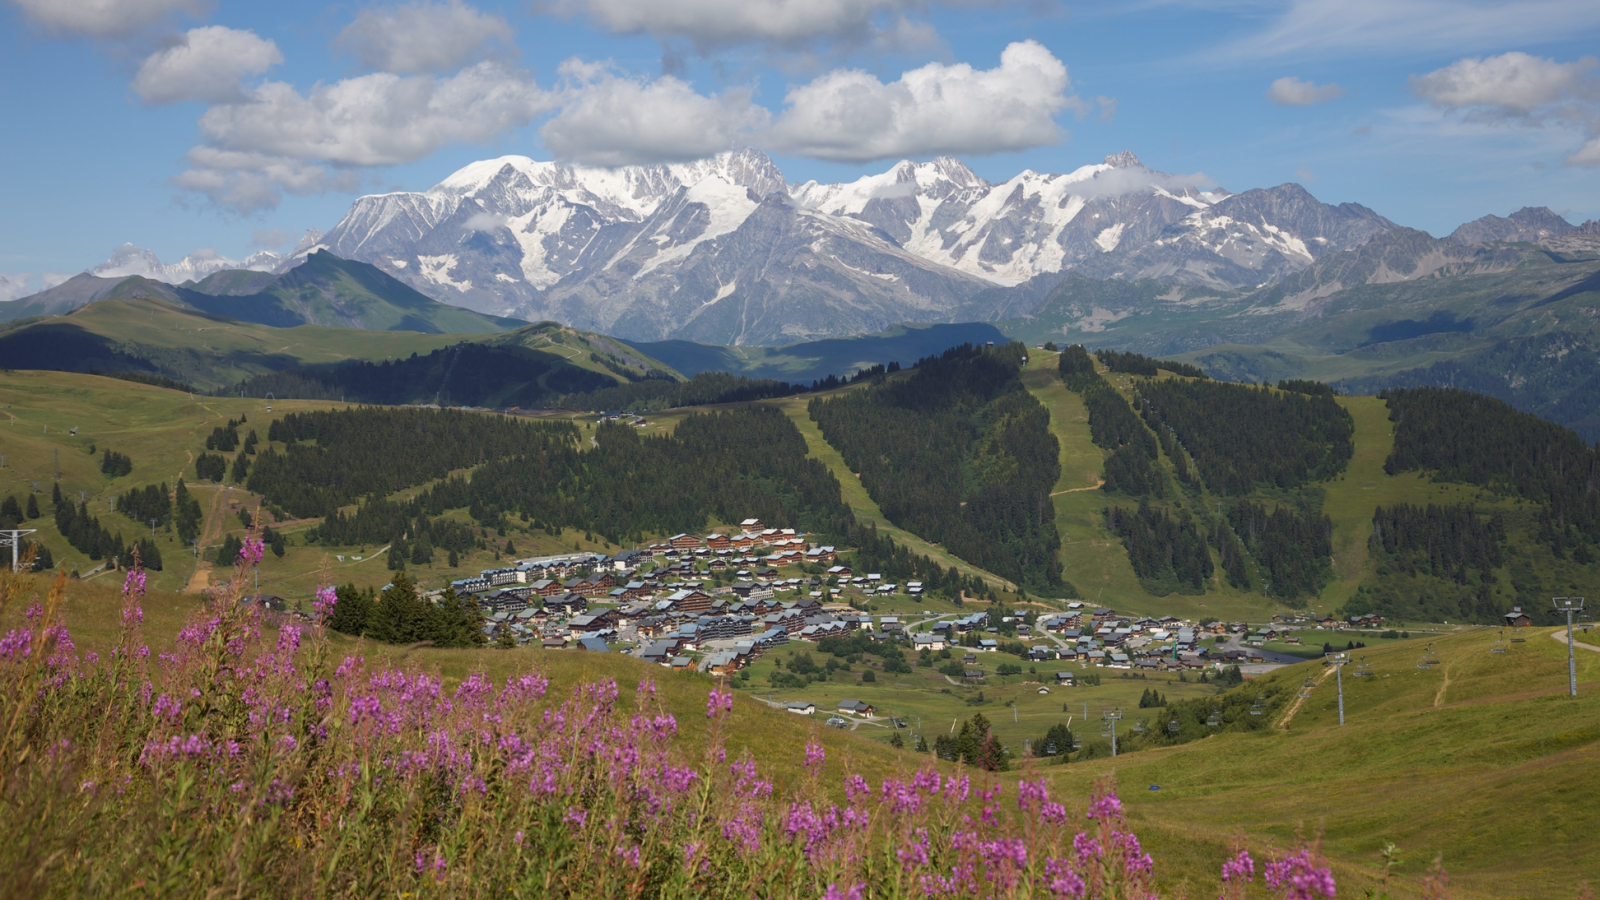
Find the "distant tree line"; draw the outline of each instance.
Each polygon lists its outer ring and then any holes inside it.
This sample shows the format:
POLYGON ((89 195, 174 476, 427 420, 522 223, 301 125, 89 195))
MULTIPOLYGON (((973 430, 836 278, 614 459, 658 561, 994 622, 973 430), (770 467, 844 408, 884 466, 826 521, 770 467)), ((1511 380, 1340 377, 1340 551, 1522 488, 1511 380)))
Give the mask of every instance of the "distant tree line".
POLYGON ((809 413, 891 522, 947 549, 952 554, 1011 581, 1041 590, 1063 590, 1058 553, 1060 544, 1049 494, 1059 476, 1059 446, 1049 429, 1049 412, 1023 387, 1018 376, 1025 347, 1014 342, 1003 347, 982 348, 967 344, 919 361, 910 378, 881 381, 861 390, 810 402, 809 413))
POLYGON ((1148 592, 1161 596, 1177 591, 1184 593, 1201 593, 1214 570, 1206 541, 1187 510, 1175 518, 1167 512, 1142 501, 1135 511, 1112 505, 1106 511, 1106 528, 1122 539, 1135 572, 1148 592))
POLYGON ((330 366, 296 367, 251 378, 221 392, 244 396, 333 400, 390 405, 425 403, 447 406, 542 407, 565 394, 592 391, 614 384, 614 379, 602 373, 576 366, 553 354, 522 347, 463 342, 422 356, 414 353, 408 358, 376 362, 353 360, 330 366))
POLYGON ((1279 390, 1287 391, 1311 395, 1318 395, 1335 396, 1337 392, 1330 385, 1312 380, 1296 379, 1281 380, 1276 384, 1279 390))
POLYGON ((1151 377, 1155 377, 1162 368, 1180 376, 1201 379, 1209 379, 1207 375, 1197 367, 1187 364, 1155 359, 1132 352, 1124 352, 1103 349, 1096 351, 1095 356, 1113 372, 1151 377))
POLYGON ((1144 382, 1140 387, 1141 399, 1153 418, 1172 428, 1178 441, 1191 456, 1207 488, 1216 494, 1239 496, 1260 488, 1290 489, 1335 476, 1344 469, 1353 452, 1353 419, 1329 394, 1308 395, 1220 382, 1168 380, 1144 382))

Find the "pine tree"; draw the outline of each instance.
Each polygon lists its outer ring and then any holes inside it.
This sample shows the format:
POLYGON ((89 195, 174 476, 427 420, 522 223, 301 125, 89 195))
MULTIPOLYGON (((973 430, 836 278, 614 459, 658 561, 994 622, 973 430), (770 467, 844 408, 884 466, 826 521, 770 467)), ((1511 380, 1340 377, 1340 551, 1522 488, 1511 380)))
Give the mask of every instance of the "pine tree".
POLYGON ((328 627, 341 633, 358 636, 367 630, 368 621, 374 602, 374 593, 370 588, 363 590, 356 588, 354 583, 336 587, 336 603, 333 613, 328 620, 328 627))
POLYGON ((55 508, 61 506, 62 502, 62 495, 59 484, 58 482, 52 484, 52 504, 55 508))
POLYGON ((40 509, 37 502, 36 495, 29 494, 26 506, 26 517, 31 520, 37 519, 41 517, 40 509))
POLYGON ((897 749, 904 749, 905 744, 903 738, 897 729, 892 735, 889 742, 891 746, 897 749))

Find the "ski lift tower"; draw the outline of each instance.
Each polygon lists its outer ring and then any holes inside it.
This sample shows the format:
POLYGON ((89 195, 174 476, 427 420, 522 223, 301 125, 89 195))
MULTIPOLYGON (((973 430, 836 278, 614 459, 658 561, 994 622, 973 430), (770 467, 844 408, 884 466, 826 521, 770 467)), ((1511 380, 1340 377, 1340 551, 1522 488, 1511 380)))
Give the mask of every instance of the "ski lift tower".
POLYGON ((1102 720, 1104 727, 1102 735, 1110 737, 1113 757, 1117 755, 1116 723, 1124 717, 1119 709, 1107 709, 1102 712, 1102 720))
POLYGON ((1337 652, 1327 655, 1327 661, 1335 667, 1338 696, 1339 723, 1342 727, 1345 723, 1344 704, 1342 690, 1342 667, 1349 662, 1351 658, 1347 652, 1337 652))
POLYGON ((1575 657, 1573 639, 1573 622, 1575 614, 1582 612, 1585 598, 1581 597, 1554 597, 1553 601, 1555 609, 1558 613, 1565 613, 1567 625, 1567 632, 1569 683, 1569 692, 1572 697, 1577 697, 1577 687, 1575 657))
POLYGON ((36 533, 36 529, 13 529, 0 531, 0 547, 9 545, 11 549, 11 570, 17 573, 19 565, 19 553, 22 542, 23 536, 36 533))

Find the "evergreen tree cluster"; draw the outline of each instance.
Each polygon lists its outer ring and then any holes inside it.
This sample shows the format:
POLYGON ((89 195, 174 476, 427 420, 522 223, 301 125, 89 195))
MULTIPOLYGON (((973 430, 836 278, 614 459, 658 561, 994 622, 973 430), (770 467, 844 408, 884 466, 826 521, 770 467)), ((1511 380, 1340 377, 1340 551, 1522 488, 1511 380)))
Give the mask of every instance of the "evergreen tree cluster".
POLYGON ((70 545, 93 560, 111 559, 124 568, 132 566, 135 548, 145 569, 162 570, 162 560, 159 550, 151 540, 143 538, 126 545, 120 534, 114 534, 103 527, 96 517, 89 513, 86 502, 75 506, 69 501, 62 500, 55 507, 55 520, 57 528, 70 545))
POLYGON ((0 504, 0 529, 15 529, 26 519, 32 520, 40 518, 40 513, 36 497, 30 493, 25 504, 19 503, 14 495, 8 495, 0 504))
POLYGON ((1069 390, 1082 392, 1087 379, 1096 377, 1096 369, 1094 360, 1080 343, 1062 348, 1058 360, 1058 371, 1069 390))
POLYGON ((939 759, 962 763, 984 771, 1006 771, 1010 768, 1009 759, 999 740, 991 731, 989 721, 980 713, 963 722, 958 733, 954 736, 942 734, 935 739, 934 752, 939 759))
POLYGON ((1147 688, 1142 693, 1138 704, 1139 708, 1162 708, 1168 705, 1167 698, 1155 689, 1147 688))
POLYGON ((1354 421, 1331 395, 1309 395, 1214 381, 1172 380, 1146 382, 1141 387, 1141 400, 1151 415, 1172 428, 1182 447, 1190 453, 1205 484, 1214 494, 1242 496, 1259 487, 1289 489, 1339 474, 1353 454, 1354 421))
POLYGON ((1059 476, 1058 442, 1050 432, 1048 411, 1024 388, 1018 376, 1025 347, 1016 343, 990 349, 964 345, 919 361, 912 377, 881 382, 834 398, 813 400, 808 409, 825 437, 837 449, 890 521, 948 549, 955 555, 1004 578, 1042 590, 1060 590, 1059 541, 1049 494, 1059 476))
POLYGON ((1048 730, 1043 738, 1034 741, 1031 745, 1032 755, 1036 757, 1052 757, 1069 755, 1073 751, 1074 745, 1074 738, 1066 723, 1057 723, 1048 730))
POLYGON ((153 519, 156 527, 170 525, 172 518, 172 504, 167 485, 161 484, 131 489, 117 499, 117 510, 134 521, 147 526, 153 519))
POLYGON ((206 449, 225 453, 232 452, 239 447, 240 439, 237 428, 246 421, 242 416, 238 421, 230 419, 225 426, 214 427, 212 434, 206 438, 205 445, 206 449))
POLYGON ((1264 505, 1246 501, 1231 503, 1227 512, 1229 524, 1258 562, 1264 579, 1270 582, 1270 594, 1276 598, 1292 601, 1302 597, 1316 596, 1322 587, 1332 576, 1332 523, 1329 517, 1312 508, 1296 511, 1281 505, 1269 511, 1264 505))
POLYGON ((503 417, 473 414, 455 410, 361 408, 294 413, 272 422, 267 439, 288 444, 283 453, 270 446, 258 454, 246 486, 297 517, 326 516, 366 495, 386 496, 398 490, 447 476, 451 471, 509 457, 522 457, 524 465, 535 466, 554 455, 576 452, 578 432, 571 423, 531 423, 503 417))
POLYGON ((108 449, 103 450, 100 470, 112 478, 129 475, 132 470, 132 462, 129 456, 108 449))
POLYGON ((196 457, 195 468, 198 479, 221 483, 227 475, 228 467, 227 458, 218 453, 203 452, 196 457))
POLYGON ((1155 377, 1159 370, 1166 370, 1180 376, 1199 379, 1209 379, 1207 375, 1197 367, 1187 364, 1155 359, 1132 352, 1120 352, 1102 349, 1096 352, 1097 358, 1113 372, 1151 377, 1155 377))
POLYGON ((1298 379, 1291 379, 1287 380, 1280 380, 1277 384, 1278 390, 1300 393, 1310 395, 1316 395, 1335 396, 1337 392, 1328 384, 1312 380, 1298 379))
POLYGON ((1479 569, 1481 577, 1505 562, 1506 528, 1502 514, 1482 515, 1470 504, 1430 505, 1425 507, 1402 503, 1391 507, 1378 507, 1374 513, 1372 534, 1369 543, 1373 551, 1386 555, 1393 566, 1404 573, 1452 580, 1458 585, 1466 585, 1469 567, 1479 569))
POLYGON ((484 645, 487 641, 483 631, 484 620, 480 610, 470 597, 461 597, 448 588, 438 603, 430 602, 419 593, 415 584, 404 572, 399 572, 392 583, 376 594, 371 588, 363 590, 350 583, 336 588, 336 603, 327 625, 335 631, 394 644, 410 644, 427 641, 438 647, 471 647, 484 645))
POLYGON ((203 515, 199 503, 188 491, 184 481, 180 478, 177 483, 174 493, 173 510, 175 528, 181 541, 186 544, 196 539, 199 534, 203 515))
POLYGON ((1462 390, 1425 387, 1387 390, 1378 395, 1387 401, 1391 420, 1396 423, 1394 449, 1384 466, 1389 474, 1415 470, 1433 470, 1438 481, 1472 484, 1539 504, 1538 539, 1562 559, 1570 552, 1581 561, 1594 558, 1593 544, 1600 541, 1600 454, 1571 430, 1518 410, 1499 400, 1462 390))
POLYGON ((1187 510, 1175 518, 1165 511, 1151 506, 1143 500, 1134 512, 1114 505, 1106 510, 1107 529, 1122 538, 1135 572, 1146 590, 1161 597, 1176 591, 1187 593, 1203 592, 1206 579, 1212 575, 1214 567, 1204 539, 1187 510))

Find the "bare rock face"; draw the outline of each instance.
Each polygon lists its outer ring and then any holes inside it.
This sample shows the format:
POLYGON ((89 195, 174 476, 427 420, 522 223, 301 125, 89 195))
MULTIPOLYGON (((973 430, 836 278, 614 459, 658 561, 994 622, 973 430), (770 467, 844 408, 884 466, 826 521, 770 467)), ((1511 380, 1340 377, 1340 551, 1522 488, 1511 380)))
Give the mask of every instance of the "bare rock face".
POLYGON ((1465 244, 1479 244, 1493 242, 1535 242, 1562 237, 1579 230, 1546 207, 1525 207, 1506 217, 1488 215, 1462 225, 1449 235, 1449 239, 1465 244))

